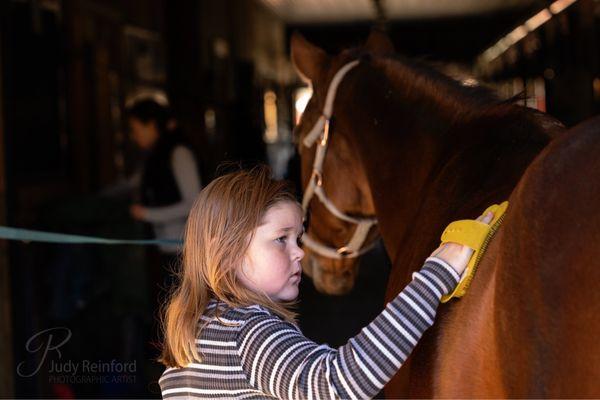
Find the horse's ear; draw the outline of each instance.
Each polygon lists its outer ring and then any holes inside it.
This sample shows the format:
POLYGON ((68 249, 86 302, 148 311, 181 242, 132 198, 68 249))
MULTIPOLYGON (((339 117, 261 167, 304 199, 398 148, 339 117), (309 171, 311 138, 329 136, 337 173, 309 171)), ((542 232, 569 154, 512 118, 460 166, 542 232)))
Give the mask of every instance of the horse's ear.
POLYGON ((391 40, 387 34, 380 30, 376 29, 372 29, 364 47, 367 50, 371 53, 377 55, 387 55, 395 53, 395 49, 393 44, 391 40))
POLYGON ((311 82, 317 79, 321 71, 326 65, 329 60, 329 56, 325 52, 325 51, 306 40, 302 35, 297 32, 294 32, 291 38, 291 56, 293 65, 303 80, 311 82))

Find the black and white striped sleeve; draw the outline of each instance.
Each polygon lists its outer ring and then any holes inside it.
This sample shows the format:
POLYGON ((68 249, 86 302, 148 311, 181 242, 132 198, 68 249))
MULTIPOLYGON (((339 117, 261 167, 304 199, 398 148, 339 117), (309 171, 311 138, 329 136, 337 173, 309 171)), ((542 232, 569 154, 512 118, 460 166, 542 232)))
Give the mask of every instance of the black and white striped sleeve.
POLYGON ((343 346, 337 349, 315 343, 304 336, 294 325, 284 321, 273 315, 264 314, 250 318, 239 332, 236 340, 242 368, 252 386, 265 393, 280 398, 320 399, 325 398, 364 399, 374 397, 394 375, 404 362, 423 334, 433 323, 441 296, 453 290, 460 277, 449 265, 435 258, 428 258, 422 269, 413 274, 413 279, 395 299, 388 303, 382 313, 343 346))

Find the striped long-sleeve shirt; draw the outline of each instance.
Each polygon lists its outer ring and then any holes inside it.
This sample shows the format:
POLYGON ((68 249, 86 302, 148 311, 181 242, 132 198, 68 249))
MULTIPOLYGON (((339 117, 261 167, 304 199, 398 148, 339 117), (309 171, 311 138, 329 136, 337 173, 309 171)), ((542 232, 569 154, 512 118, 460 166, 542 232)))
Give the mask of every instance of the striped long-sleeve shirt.
POLYGON ((374 320, 344 345, 336 349, 315 343, 303 335, 297 326, 284 320, 260 305, 223 309, 219 321, 211 316, 219 303, 211 301, 200 323, 206 324, 196 342, 203 359, 203 363, 192 363, 183 368, 167 368, 159 380, 163 398, 260 399, 268 398, 335 399, 365 399, 374 397, 399 369, 426 330, 433 324, 441 297, 454 289, 461 277, 447 264, 438 258, 429 258, 418 272, 413 273, 412 280, 385 308, 374 320))

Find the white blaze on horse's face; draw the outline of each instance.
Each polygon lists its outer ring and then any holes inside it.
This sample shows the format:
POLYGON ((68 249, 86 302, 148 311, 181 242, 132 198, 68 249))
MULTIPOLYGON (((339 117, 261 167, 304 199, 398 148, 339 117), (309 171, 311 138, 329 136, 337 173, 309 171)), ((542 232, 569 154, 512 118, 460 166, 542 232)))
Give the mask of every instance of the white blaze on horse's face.
MULTIPOLYGON (((341 210, 336 204, 326 193, 324 183, 324 174, 325 158, 332 133, 330 124, 335 96, 338 87, 347 73, 360 63, 356 60, 343 65, 335 74, 328 87, 322 111, 314 125, 307 134, 302 134, 300 146, 301 146, 303 180, 306 185, 302 205, 306 219, 311 201, 316 197, 328 212, 346 225, 351 224, 356 226, 351 238, 342 246, 334 247, 316 239, 309 226, 308 232, 304 237, 306 255, 304 265, 306 274, 312 277, 317 289, 333 294, 342 294, 348 291, 353 287, 356 274, 356 258, 372 248, 375 241, 371 240, 369 244, 365 245, 373 226, 377 223, 376 218, 355 217, 341 210), (311 161, 312 167, 307 165, 308 157, 306 153, 310 153, 314 147, 314 156, 311 161)), ((346 179, 340 179, 341 168, 338 168, 326 178, 338 185, 351 185, 354 180, 352 174, 347 174, 346 179)), ((304 121, 313 120, 314 110, 319 108, 312 98, 297 130, 304 131, 304 121)), ((295 46, 293 41, 292 46, 293 59, 297 61, 295 46)), ((327 218, 313 214, 310 219, 327 218)), ((305 49, 299 53, 306 54, 311 53, 305 49)), ((318 51, 317 57, 322 57, 322 53, 318 51)))

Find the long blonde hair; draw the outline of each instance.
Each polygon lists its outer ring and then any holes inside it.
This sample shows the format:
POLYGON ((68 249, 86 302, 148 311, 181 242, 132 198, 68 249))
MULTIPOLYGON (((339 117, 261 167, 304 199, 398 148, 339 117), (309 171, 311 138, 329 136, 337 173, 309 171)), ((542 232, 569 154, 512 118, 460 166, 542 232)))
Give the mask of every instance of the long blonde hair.
POLYGON ((237 278, 236 271, 241 264, 254 233, 268 209, 280 201, 290 201, 298 204, 291 187, 288 182, 272 180, 270 168, 258 165, 250 170, 242 170, 226 174, 214 180, 203 189, 195 201, 188 216, 184 237, 182 264, 178 274, 179 282, 161 309, 161 327, 163 335, 162 352, 157 361, 169 367, 182 367, 192 362, 201 362, 202 358, 197 350, 195 342, 202 328, 199 322, 211 297, 231 307, 243 307, 255 304, 262 305, 288 321, 295 322, 296 314, 291 310, 295 302, 275 302, 263 293, 257 293, 244 287, 237 278))

